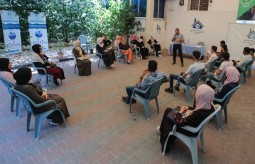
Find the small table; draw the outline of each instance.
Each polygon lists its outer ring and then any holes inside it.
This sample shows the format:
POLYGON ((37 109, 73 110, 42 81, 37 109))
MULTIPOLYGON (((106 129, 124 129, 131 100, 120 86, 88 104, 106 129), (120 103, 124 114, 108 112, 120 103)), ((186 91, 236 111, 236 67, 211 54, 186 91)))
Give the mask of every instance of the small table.
MULTIPOLYGON (((199 51, 201 54, 201 58, 202 60, 205 55, 206 49, 205 51, 205 46, 198 45, 188 44, 182 44, 182 53, 184 54, 191 55, 192 57, 192 52, 195 51, 199 51)), ((169 54, 173 54, 173 43, 171 43, 169 47, 169 54)))

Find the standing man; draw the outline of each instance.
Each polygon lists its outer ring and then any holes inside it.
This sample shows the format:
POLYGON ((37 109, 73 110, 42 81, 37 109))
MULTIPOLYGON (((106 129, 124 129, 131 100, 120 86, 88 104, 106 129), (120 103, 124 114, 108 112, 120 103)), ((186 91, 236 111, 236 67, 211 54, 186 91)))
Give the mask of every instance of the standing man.
POLYGON ((172 63, 173 65, 176 64, 176 53, 178 49, 178 55, 179 53, 180 57, 182 67, 184 66, 182 53, 182 49, 181 45, 184 41, 184 37, 180 32, 179 28, 176 28, 175 30, 175 34, 172 39, 173 44, 174 42, 173 47, 173 63, 172 63))

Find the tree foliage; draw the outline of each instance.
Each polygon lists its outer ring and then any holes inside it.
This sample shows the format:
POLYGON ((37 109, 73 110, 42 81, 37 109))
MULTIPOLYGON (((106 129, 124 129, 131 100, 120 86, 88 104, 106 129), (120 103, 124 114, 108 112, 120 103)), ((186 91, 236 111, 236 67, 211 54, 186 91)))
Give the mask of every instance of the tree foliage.
POLYGON ((108 0, 107 6, 105 3, 105 0, 0 0, 0 10, 10 10, 15 11, 19 15, 20 19, 21 36, 23 45, 29 45, 28 20, 29 12, 44 12, 46 16, 47 22, 48 37, 50 42, 61 42, 63 41, 68 42, 82 34, 88 35, 94 40, 101 34, 105 34, 113 39, 117 34, 123 34, 127 35, 132 32, 135 26, 139 26, 139 22, 134 21, 136 15, 132 12, 132 8, 130 5, 128 0, 118 1, 120 0, 108 0))

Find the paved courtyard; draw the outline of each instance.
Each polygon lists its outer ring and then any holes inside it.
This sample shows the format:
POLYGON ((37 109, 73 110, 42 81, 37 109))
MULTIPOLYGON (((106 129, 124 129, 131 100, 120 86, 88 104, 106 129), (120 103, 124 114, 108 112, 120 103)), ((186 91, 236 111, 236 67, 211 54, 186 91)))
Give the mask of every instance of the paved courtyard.
MULTIPOLYGON (((171 94, 164 92, 164 89, 168 87, 169 83, 162 84, 159 96, 160 113, 157 115, 155 102, 150 102, 151 112, 151 121, 146 121, 144 110, 141 104, 137 103, 133 106, 132 111, 136 116, 135 121, 129 112, 129 105, 124 104, 120 98, 125 95, 125 86, 136 84, 142 71, 147 68, 148 60, 135 60, 134 64, 128 65, 122 62, 116 62, 116 68, 113 70, 106 69, 102 63, 97 69, 97 58, 93 58, 92 69, 92 75, 87 77, 81 77, 73 73, 73 68, 74 60, 58 63, 65 70, 66 78, 61 86, 53 89, 49 89, 48 93, 56 93, 65 98, 71 116, 67 120, 67 127, 61 126, 53 126, 49 124, 49 120, 45 120, 41 129, 41 140, 34 140, 34 121, 32 116, 31 129, 28 133, 26 130, 26 112, 22 106, 20 119, 15 117, 15 112, 10 112, 10 97, 4 86, 0 82, 0 163, 76 163, 91 163, 100 164, 110 163, 117 164, 121 163, 132 164, 137 163, 142 164, 153 163, 192 163, 191 154, 188 148, 179 140, 169 153, 163 156, 161 151, 161 147, 156 130, 156 126, 160 124, 164 111, 168 107, 174 107, 178 105, 193 105, 186 103, 185 94, 183 91, 177 92, 175 97, 171 94)), ((200 143, 198 145, 198 153, 199 163, 238 163, 255 163, 255 131, 254 133, 255 125, 254 121, 255 115, 255 95, 254 91, 255 85, 255 72, 253 69, 251 78, 247 78, 246 83, 239 88, 232 98, 228 107, 228 124, 223 123, 223 131, 216 130, 217 122, 215 118, 205 127, 204 134, 206 152, 202 154, 200 143)), ((171 66, 171 57, 165 52, 161 58, 150 56, 149 59, 157 60, 158 64, 158 70, 162 71, 168 74, 173 73, 179 73, 186 70, 191 63, 193 62, 191 58, 185 58, 185 67, 181 67, 179 59, 176 65, 171 66)), ((38 77, 35 73, 33 78, 38 77)))

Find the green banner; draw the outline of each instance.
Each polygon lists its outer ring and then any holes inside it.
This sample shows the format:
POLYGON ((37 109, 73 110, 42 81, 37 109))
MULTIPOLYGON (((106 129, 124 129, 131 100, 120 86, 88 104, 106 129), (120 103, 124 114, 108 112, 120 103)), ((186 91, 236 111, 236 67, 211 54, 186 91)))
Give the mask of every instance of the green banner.
POLYGON ((239 5, 237 17, 238 20, 248 20, 246 19, 248 16, 246 15, 252 15, 254 14, 250 9, 255 6, 255 0, 240 0, 239 3, 239 5), (246 17, 245 19, 242 19, 242 17, 246 17))

